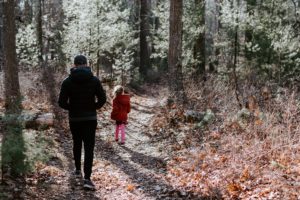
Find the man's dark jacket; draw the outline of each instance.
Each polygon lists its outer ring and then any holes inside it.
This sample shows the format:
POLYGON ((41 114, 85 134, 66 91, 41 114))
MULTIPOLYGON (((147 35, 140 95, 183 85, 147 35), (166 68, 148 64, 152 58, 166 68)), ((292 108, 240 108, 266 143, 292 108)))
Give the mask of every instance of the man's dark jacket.
POLYGON ((69 121, 81 121, 96 120, 97 118, 96 109, 100 108, 105 104, 106 100, 106 96, 105 92, 102 87, 100 80, 92 74, 90 67, 76 67, 71 69, 70 75, 64 80, 62 84, 58 102, 60 107, 69 111, 69 121))

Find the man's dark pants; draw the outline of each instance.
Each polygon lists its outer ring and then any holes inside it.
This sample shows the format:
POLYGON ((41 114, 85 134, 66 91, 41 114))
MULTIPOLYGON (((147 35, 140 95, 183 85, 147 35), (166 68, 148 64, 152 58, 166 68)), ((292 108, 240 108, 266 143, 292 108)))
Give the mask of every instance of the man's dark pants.
POLYGON ((95 133, 97 124, 97 120, 92 120, 90 121, 75 121, 77 122, 70 121, 70 129, 72 134, 73 142, 73 153, 75 164, 76 170, 81 170, 81 156, 82 142, 84 145, 84 178, 89 180, 92 172, 93 157, 93 153, 95 144, 95 133))

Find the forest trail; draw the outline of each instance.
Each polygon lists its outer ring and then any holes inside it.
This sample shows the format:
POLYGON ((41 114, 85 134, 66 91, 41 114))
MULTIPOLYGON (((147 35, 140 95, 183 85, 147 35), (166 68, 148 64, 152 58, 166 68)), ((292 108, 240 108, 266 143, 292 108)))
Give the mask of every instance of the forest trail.
MULTIPOLYGON (((167 183, 165 176, 168 156, 162 144, 152 140, 149 127, 152 120, 155 115, 156 109, 160 104, 159 98, 152 96, 144 96, 134 95, 131 99, 132 108, 129 117, 128 124, 126 128, 126 140, 125 145, 120 145, 114 141, 114 136, 115 124, 110 118, 110 107, 109 102, 98 114, 98 128, 96 132, 96 141, 92 179, 96 186, 96 191, 85 191, 82 187, 82 181, 74 178, 71 174, 74 168, 72 157, 72 142, 65 118, 61 128, 57 127, 55 132, 65 135, 59 141, 58 158, 52 158, 48 163, 50 167, 48 166, 43 169, 48 168, 46 175, 39 171, 39 176, 48 176, 43 180, 43 184, 29 185, 26 192, 26 199, 68 199, 72 200, 89 199, 106 199, 110 200, 117 199, 175 199, 180 199, 181 191, 177 191, 167 183)), ((185 197, 190 194, 184 192, 185 197)))
MULTIPOLYGON (((241 199, 265 198, 270 199, 299 199, 300 170, 299 165, 299 145, 296 144, 288 148, 294 148, 294 153, 284 149, 274 154, 274 147, 269 147, 274 138, 263 140, 254 138, 249 141, 247 133, 247 145, 245 145, 245 135, 240 133, 234 128, 227 127, 221 132, 210 132, 211 129, 203 133, 191 128, 194 124, 181 121, 175 131, 169 124, 169 116, 165 108, 168 90, 161 85, 153 86, 140 86, 142 92, 146 90, 145 94, 131 91, 131 99, 132 109, 129 115, 125 145, 121 146, 114 141, 115 123, 110 119, 111 105, 111 98, 98 113, 98 128, 96 132, 95 155, 92 178, 96 186, 97 191, 85 191, 82 187, 82 180, 76 180, 72 174, 74 168, 72 150, 72 140, 68 124, 67 112, 57 106, 57 95, 59 88, 59 81, 63 80, 65 74, 48 73, 43 79, 39 72, 32 79, 32 73, 23 73, 21 79, 24 97, 23 106, 23 112, 29 116, 37 114, 46 114, 53 113, 55 117, 55 123, 48 127, 24 127, 23 134, 26 145, 26 153, 33 166, 33 171, 26 174, 25 179, 14 179, 9 176, 5 177, 5 184, 0 187, 0 199, 53 200, 99 200, 105 199, 109 200, 172 199, 195 199, 199 200, 210 199, 231 199, 238 194, 241 199), (245 191, 238 188, 246 188, 245 191), (42 85, 41 81, 47 83, 42 85)), ((0 99, 0 116, 5 110, 0 99)), ((108 98, 111 90, 105 85, 108 98)), ((210 127, 217 127, 219 123, 213 123, 210 127)), ((2 88, 0 83, 0 93, 2 88)))

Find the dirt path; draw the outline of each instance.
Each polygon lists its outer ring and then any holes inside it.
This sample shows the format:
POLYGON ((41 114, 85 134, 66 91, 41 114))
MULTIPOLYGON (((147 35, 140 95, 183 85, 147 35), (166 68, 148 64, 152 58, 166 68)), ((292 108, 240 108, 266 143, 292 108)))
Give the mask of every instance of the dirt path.
MULTIPOLYGON (((98 188, 100 195, 103 199, 156 199, 157 193, 167 188, 162 177, 164 173, 166 165, 165 159, 167 157, 157 144, 151 143, 151 140, 148 135, 148 127, 151 120, 154 115, 155 107, 158 102, 155 98, 145 97, 136 97, 138 96, 132 98, 132 110, 130 114, 129 123, 127 127, 126 144, 123 146, 118 145, 114 140, 114 124, 112 123, 107 126, 100 123, 100 127, 106 127, 99 130, 96 144, 96 163, 94 172, 95 182, 98 188)), ((105 118, 109 118, 108 113, 105 113, 105 118)))
MULTIPOLYGON (((164 146, 160 143, 152 142, 149 132, 149 125, 155 113, 155 109, 160 102, 157 98, 149 96, 138 96, 136 95, 132 97, 132 109, 129 118, 129 123, 126 130, 126 144, 122 146, 114 141, 114 130, 115 126, 112 120, 107 120, 111 117, 109 110, 100 112, 99 115, 98 129, 96 135, 95 155, 92 178, 96 186, 96 192, 86 191, 82 189, 81 181, 76 179, 69 173, 73 170, 72 149, 72 144, 66 122, 61 129, 57 128, 57 133, 64 135, 59 141, 58 150, 59 154, 48 162, 48 166, 43 166, 38 176, 38 183, 28 183, 25 195, 25 199, 68 199, 72 200, 89 199, 106 199, 110 200, 117 199, 180 199, 181 192, 174 189, 167 183, 165 175, 168 156, 164 150, 164 146)), ((185 191, 184 195, 186 198, 187 194, 185 191)))

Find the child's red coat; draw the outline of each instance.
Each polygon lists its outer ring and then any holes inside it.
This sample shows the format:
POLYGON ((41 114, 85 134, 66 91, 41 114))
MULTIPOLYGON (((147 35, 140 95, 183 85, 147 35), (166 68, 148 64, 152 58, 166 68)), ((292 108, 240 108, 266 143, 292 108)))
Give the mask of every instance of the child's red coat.
POLYGON ((111 114, 111 119, 118 121, 122 121, 126 122, 128 117, 127 116, 127 115, 130 111, 131 107, 130 106, 130 96, 128 95, 117 95, 113 100, 113 108, 111 114))

